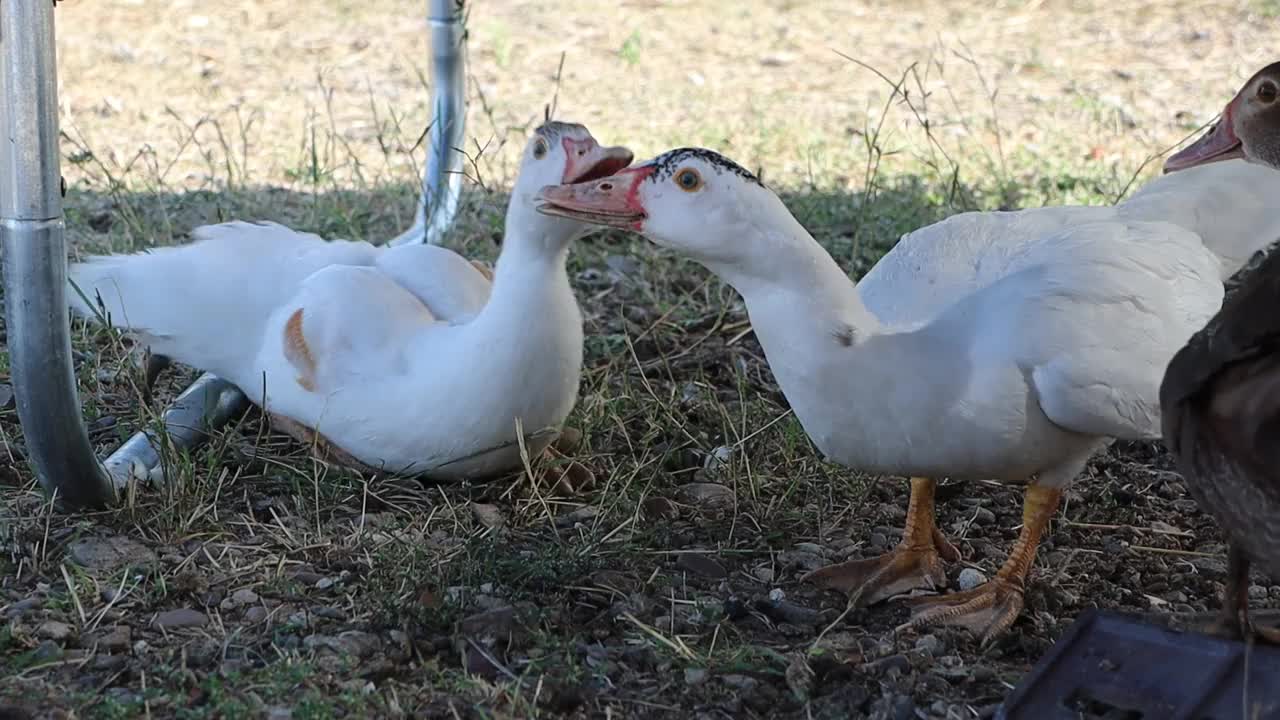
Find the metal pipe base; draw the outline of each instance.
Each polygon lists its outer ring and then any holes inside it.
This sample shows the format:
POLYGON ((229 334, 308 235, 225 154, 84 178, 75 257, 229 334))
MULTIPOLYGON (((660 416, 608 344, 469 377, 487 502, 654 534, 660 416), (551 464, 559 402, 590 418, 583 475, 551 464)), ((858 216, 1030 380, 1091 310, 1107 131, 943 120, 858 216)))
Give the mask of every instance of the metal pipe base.
MULTIPOLYGON (((175 399, 162 415, 165 433, 175 450, 192 449, 207 441, 210 431, 227 423, 246 409, 249 403, 247 397, 234 385, 209 373, 204 373, 175 399)), ((142 431, 135 434, 106 459, 104 464, 114 486, 118 489, 124 488, 131 479, 140 482, 163 482, 169 480, 164 475, 161 449, 153 431, 142 431)))
POLYGON ((75 506, 102 507, 116 500, 115 490, 96 457, 83 424, 73 369, 68 310, 66 300, 66 255, 63 221, 59 218, 51 221, 0 219, 0 241, 4 254, 3 275, 10 370, 28 458, 44 490, 75 506))

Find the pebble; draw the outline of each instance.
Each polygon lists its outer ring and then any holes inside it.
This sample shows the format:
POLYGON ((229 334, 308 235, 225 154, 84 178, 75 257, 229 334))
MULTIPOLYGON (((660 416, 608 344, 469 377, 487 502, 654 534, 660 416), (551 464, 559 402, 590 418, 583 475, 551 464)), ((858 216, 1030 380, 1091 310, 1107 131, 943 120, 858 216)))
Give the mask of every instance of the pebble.
POLYGON ((719 446, 705 456, 703 468, 711 472, 718 472, 724 470, 729 464, 733 456, 734 452, 733 448, 726 446, 719 446))
POLYGON ((964 568, 961 572, 958 579, 958 584, 961 591, 966 591, 974 589, 987 581, 987 577, 979 570, 972 568, 964 568))
POLYGON ((201 612, 187 608, 180 608, 162 612, 157 615, 154 622, 157 627, 167 630, 204 626, 208 621, 207 617, 201 612))
POLYGON ((494 505, 487 504, 471 503, 471 509, 478 522, 488 528, 496 528, 504 525, 504 518, 500 510, 494 505))
POLYGON ((708 556, 700 553, 683 553, 679 556, 676 564, 680 568, 698 575, 713 579, 722 579, 728 577, 728 572, 720 563, 708 556))
POLYGON ((269 611, 265 607, 259 606, 249 607, 245 612, 244 617, 245 622, 252 624, 256 624, 265 621, 269 615, 269 611))
POLYGON ((564 528, 570 528, 580 523, 587 523, 594 519, 599 515, 599 511, 597 507, 590 505, 586 505, 559 516, 555 520, 557 527, 564 528))
POLYGON ((765 583, 771 583, 775 578, 775 574, 772 568, 767 566, 756 568, 753 572, 754 577, 758 580, 765 583))
POLYGON ((685 502, 706 509, 716 509, 728 507, 732 505, 734 497, 732 490, 727 486, 716 483, 696 482, 681 486, 678 490, 685 502))
POLYGON ((945 644, 940 638, 933 634, 926 634, 917 639, 915 646, 916 649, 932 657, 936 657, 942 653, 945 648, 945 644))
POLYGON ((10 617, 17 617, 29 611, 41 608, 43 603, 40 597, 28 597, 13 603, 6 611, 6 615, 10 617))
POLYGON ((61 642, 71 637, 74 631, 72 627, 68 624, 56 621, 49 621, 40 625, 37 629, 37 636, 55 641, 61 642))
POLYGON ((996 521, 996 517, 994 513, 986 508, 980 507, 975 510, 973 524, 980 526, 988 526, 993 525, 996 521))
POLYGON ((642 508, 646 517, 654 519, 668 518, 675 517, 678 513, 678 509, 674 503, 666 498, 660 497, 649 497, 642 504, 642 508))
POLYGON ((111 652, 118 652, 128 650, 132 644, 132 635, 131 628, 126 625, 112 627, 98 634, 94 639, 99 648, 111 652))
POLYGON ((1252 600, 1265 600, 1268 596, 1268 591, 1266 587, 1255 585, 1251 585, 1248 590, 1248 597, 1252 600))
POLYGON ((88 569, 103 571, 111 571, 124 566, 137 567, 152 567, 157 561, 157 556, 151 549, 129 538, 122 536, 85 538, 72 544, 69 548, 70 558, 76 563, 88 569))
POLYGON ((701 668, 691 668, 685 668, 684 674, 684 678, 687 685, 694 686, 702 684, 708 678, 708 670, 701 668))

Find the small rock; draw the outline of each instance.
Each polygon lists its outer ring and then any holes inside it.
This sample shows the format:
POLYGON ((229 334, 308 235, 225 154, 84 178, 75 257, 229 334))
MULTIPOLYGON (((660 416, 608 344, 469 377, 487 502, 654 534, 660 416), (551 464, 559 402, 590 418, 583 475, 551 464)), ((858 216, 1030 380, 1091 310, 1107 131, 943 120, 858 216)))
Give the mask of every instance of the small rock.
POLYGON ((496 528, 501 527, 504 523, 504 518, 501 512, 496 506, 487 504, 472 503, 471 508, 478 522, 488 528, 496 528))
POLYGON ((0 383, 0 410, 7 410, 12 408, 15 404, 14 393, 11 385, 7 383, 0 383))
POLYGON ((122 625, 109 628, 95 635, 93 641, 100 649, 110 652, 120 652, 128 650, 132 644, 132 635, 130 626, 122 625))
POLYGON ((44 602, 38 597, 29 597, 15 602, 8 607, 5 614, 11 618, 18 617, 30 611, 40 609, 44 602))
POLYGON ((676 564, 680 568, 698 575, 713 579, 722 579, 728 576, 728 572, 720 563, 706 555, 699 553, 683 553, 679 556, 676 564))
POLYGON ((272 706, 267 711, 267 720, 292 720, 293 715, 293 711, 291 707, 279 706, 272 706))
POLYGON ((769 602, 776 603, 785 601, 786 597, 785 591, 780 588, 773 588, 768 595, 769 602))
POLYGON ((971 590, 986 582, 987 578, 982 572, 974 568, 964 568, 959 575, 958 582, 961 591, 966 591, 971 590))
POLYGON ((336 580, 330 577, 322 577, 315 582, 314 587, 318 590, 324 591, 332 588, 336 584, 336 580))
POLYGON ((753 576, 762 582, 767 583, 773 582, 775 578, 775 574, 772 568, 767 566, 766 566, 753 569, 753 576))
POLYGON ((704 469, 710 472, 718 472, 723 470, 728 467, 734 454, 733 448, 726 446, 720 446, 711 451, 704 459, 704 469))
POLYGON ((581 523, 589 522, 594 519, 599 515, 599 510, 596 506, 587 505, 578 508, 562 515, 555 519, 555 524, 561 528, 569 528, 581 523))
POLYGON ((992 526, 996 521, 996 515, 990 510, 983 507, 978 507, 975 511, 973 520, 973 524, 980 526, 992 526))
POLYGON ((663 497, 649 497, 642 504, 642 508, 644 513, 647 518, 655 519, 670 518, 678 515, 678 509, 675 503, 663 497))
POLYGON ((732 505, 734 498, 733 491, 723 484, 696 482, 684 485, 679 488, 679 492, 683 500, 688 503, 706 509, 715 509, 728 507, 732 505))
POLYGON ((157 556, 151 549, 129 538, 121 536, 85 538, 70 545, 69 552, 71 559, 78 564, 90 570, 112 571, 125 566, 140 568, 148 568, 156 564, 157 556))
POLYGON ((1248 596, 1250 600, 1265 600, 1268 596, 1267 588, 1259 585, 1251 585, 1248 590, 1248 596))
POLYGON ((259 605, 248 608, 245 612, 244 617, 244 621, 251 624, 261 623, 267 619, 269 612, 266 608, 259 605))
POLYGON ((74 629, 68 624, 56 621, 49 621, 40 625, 37 629, 37 636, 59 642, 65 641, 72 636, 74 629))
POLYGON ((739 690, 750 690, 756 687, 759 683, 756 679, 749 676, 738 674, 729 674, 721 677, 721 679, 726 685, 739 690))
POLYGON ((64 652, 61 646, 53 640, 45 640, 37 646, 33 652, 33 659, 39 662, 50 662, 58 660, 64 656, 64 652))
POLYGON ((926 634, 917 639, 915 646, 916 650, 924 653, 931 657, 938 657, 945 648, 943 641, 935 635, 931 634, 926 634))
POLYGON ((778 557, 779 563, 786 567, 797 567, 806 572, 815 570, 824 566, 828 562, 821 556, 813 553, 796 550, 781 552, 778 557))
POLYGON ((694 686, 702 684, 708 678, 708 670, 701 668, 691 668, 685 668, 684 675, 685 681, 687 685, 694 686))
POLYGON ((909 660, 905 655, 899 654, 894 654, 865 664, 863 668, 870 672, 875 673, 887 674, 893 672, 904 672, 910 669, 911 665, 909 660))
POLYGON ((253 591, 247 588, 243 588, 234 592, 229 596, 222 600, 220 607, 224 610, 233 610, 240 607, 257 603, 260 597, 253 591))
POLYGON ((828 553, 827 549, 822 546, 815 543, 807 542, 803 542, 795 544, 795 550, 810 553, 819 556, 826 556, 828 553))
POLYGON ((162 612, 156 616, 154 623, 159 629, 172 630, 184 628, 204 626, 208 621, 207 617, 200 612, 186 607, 162 612))

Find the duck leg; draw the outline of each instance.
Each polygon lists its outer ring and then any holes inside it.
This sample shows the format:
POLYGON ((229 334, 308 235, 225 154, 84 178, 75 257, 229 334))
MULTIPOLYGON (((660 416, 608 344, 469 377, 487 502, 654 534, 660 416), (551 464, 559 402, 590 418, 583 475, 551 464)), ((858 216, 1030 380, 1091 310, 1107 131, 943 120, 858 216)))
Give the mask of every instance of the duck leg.
POLYGON ((589 491, 595 484, 595 474, 590 468, 570 456, 580 444, 582 436, 581 432, 574 428, 564 428, 556 439, 543 452, 544 458, 553 465, 552 473, 558 473, 558 477, 553 486, 553 492, 566 495, 575 495, 589 491))
POLYGON ((1022 609, 1025 582, 1032 566, 1041 536, 1060 503, 1062 493, 1060 489, 1031 484, 1025 492, 1023 510, 1023 527, 1008 558, 991 580, 972 590, 927 598, 917 598, 909 601, 914 608, 909 626, 922 627, 941 624, 963 626, 980 635, 983 645, 1012 625, 1022 609))
POLYGON ((493 268, 487 263, 480 260, 471 260, 470 263, 483 276, 491 283, 493 280, 493 268))
POLYGON ((267 413, 272 429, 282 432, 307 446, 313 456, 318 460, 347 468, 363 474, 378 474, 377 470, 364 464, 340 448, 332 444, 327 438, 299 422, 287 417, 274 413, 267 413))
POLYGON ((820 568, 801 578, 823 588, 836 590, 848 595, 852 605, 868 605, 919 588, 934 590, 946 586, 946 577, 943 559, 954 562, 960 559, 960 553, 935 526, 935 502, 936 480, 928 478, 911 478, 911 492, 902 541, 890 552, 875 558, 849 561, 820 568))
POLYGON ((1250 561, 1246 553, 1236 543, 1229 543, 1227 575, 1223 593, 1221 616, 1203 630, 1209 634, 1243 640, 1250 633, 1265 642, 1273 644, 1280 644, 1280 628, 1252 626, 1249 617, 1249 599, 1248 594, 1250 561))

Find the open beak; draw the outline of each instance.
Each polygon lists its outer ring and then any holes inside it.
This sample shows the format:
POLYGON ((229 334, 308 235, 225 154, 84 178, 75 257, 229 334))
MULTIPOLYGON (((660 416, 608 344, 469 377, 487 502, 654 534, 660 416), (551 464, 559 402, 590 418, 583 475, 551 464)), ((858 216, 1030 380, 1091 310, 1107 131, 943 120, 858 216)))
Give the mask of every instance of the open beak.
POLYGON ((593 139, 579 139, 563 138, 563 144, 567 160, 562 182, 567 183, 585 182, 609 176, 629 166, 633 159, 633 154, 628 148, 619 146, 602 147, 593 139))
POLYGON ((639 186, 652 171, 652 165, 623 170, 610 176, 588 182, 543 187, 535 199, 538 212, 547 215, 563 217, 596 225, 638 230, 646 215, 638 197, 639 186))
POLYGON ((1245 157, 1243 147, 1233 128, 1234 101, 1229 104, 1216 125, 1192 144, 1167 159, 1164 165, 1165 174, 1212 162, 1245 157))

